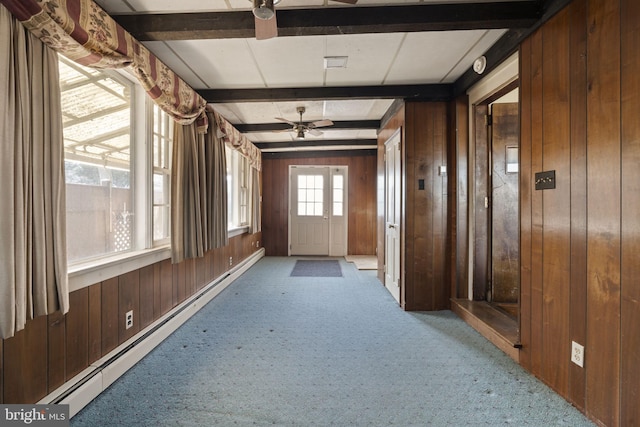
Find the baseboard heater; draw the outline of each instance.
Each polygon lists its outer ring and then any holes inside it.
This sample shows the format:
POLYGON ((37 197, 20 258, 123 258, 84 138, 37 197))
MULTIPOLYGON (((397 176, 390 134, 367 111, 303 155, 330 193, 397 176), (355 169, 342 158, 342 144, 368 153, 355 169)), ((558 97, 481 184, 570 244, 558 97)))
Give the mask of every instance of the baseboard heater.
POLYGON ((260 249, 228 272, 211 282, 197 293, 176 307, 152 324, 102 358, 92 364, 86 369, 40 401, 39 404, 70 404, 70 416, 72 417, 136 363, 163 341, 177 329, 187 320, 196 313, 264 255, 264 249, 260 249), (132 356, 128 363, 114 369, 110 375, 103 375, 118 362, 132 356), (145 350, 132 355, 137 350, 142 348, 145 350))

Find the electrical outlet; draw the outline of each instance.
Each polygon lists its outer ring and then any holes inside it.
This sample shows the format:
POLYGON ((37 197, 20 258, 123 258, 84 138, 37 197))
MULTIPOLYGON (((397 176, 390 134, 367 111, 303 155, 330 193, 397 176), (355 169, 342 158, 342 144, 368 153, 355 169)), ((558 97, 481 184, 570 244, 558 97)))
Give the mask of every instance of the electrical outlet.
POLYGON ((572 340, 571 361, 580 367, 584 367, 584 346, 581 345, 573 341, 572 340))
POLYGON ((260 247, 259 242, 260 241, 256 241, 256 247, 260 247))
POLYGON ((128 329, 132 327, 133 325, 133 310, 126 312, 125 317, 125 328, 128 329))
POLYGON ((229 257, 229 265, 232 266, 233 264, 233 258, 231 257, 229 257))

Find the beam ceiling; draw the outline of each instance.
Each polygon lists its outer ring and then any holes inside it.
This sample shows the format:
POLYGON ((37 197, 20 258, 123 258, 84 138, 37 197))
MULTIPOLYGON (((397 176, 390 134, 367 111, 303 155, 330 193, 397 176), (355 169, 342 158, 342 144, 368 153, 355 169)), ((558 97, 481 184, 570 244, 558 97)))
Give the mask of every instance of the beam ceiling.
MULTIPOLYGON (((509 2, 449 4, 430 4, 395 6, 305 9, 277 9, 278 29, 278 36, 328 35, 397 32, 417 32, 480 29, 527 28, 536 23, 542 15, 542 9, 539 1, 513 1, 509 2)), ((162 14, 141 14, 113 15, 115 20, 140 41, 157 41, 229 38, 255 38, 254 17, 251 11, 215 12, 162 14)))

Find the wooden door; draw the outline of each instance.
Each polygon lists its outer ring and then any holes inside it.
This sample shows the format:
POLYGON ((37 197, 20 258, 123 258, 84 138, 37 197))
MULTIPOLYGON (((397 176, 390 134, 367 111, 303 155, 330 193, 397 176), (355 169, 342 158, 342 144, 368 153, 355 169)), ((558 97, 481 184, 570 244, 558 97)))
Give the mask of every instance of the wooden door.
POLYGON ((399 303, 400 301, 400 265, 401 235, 400 231, 401 223, 401 197, 402 193, 401 182, 401 162, 400 139, 400 132, 396 132, 385 144, 385 279, 384 283, 386 288, 399 303))
POLYGON ((329 255, 329 237, 330 233, 329 220, 329 169, 325 167, 303 167, 291 166, 290 173, 290 255, 329 255))
POLYGON ((519 137, 519 122, 518 103, 496 103, 491 106, 492 111, 491 142, 491 182, 492 188, 491 205, 491 285, 488 300, 497 303, 517 303, 519 291, 519 235, 518 182, 519 157, 518 153, 519 137))

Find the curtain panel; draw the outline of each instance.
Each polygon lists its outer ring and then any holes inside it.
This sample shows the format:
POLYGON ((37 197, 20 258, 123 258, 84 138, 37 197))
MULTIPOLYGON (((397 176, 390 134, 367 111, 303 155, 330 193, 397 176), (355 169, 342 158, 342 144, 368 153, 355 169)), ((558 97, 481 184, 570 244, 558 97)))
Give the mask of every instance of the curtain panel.
POLYGON ((0 111, 0 177, 3 189, 0 193, 0 327, 0 338, 8 338, 24 328, 27 320, 58 311, 65 313, 69 311, 69 296, 66 253, 65 190, 62 120, 57 55, 29 32, 4 8, 0 8, 0 97, 5 105, 0 111))
POLYGON ((5 6, 25 27, 49 46, 77 63, 94 68, 130 68, 150 97, 179 124, 189 124, 196 121, 199 133, 205 133, 208 119, 204 113, 206 101, 138 41, 127 32, 101 8, 91 0, 0 0, 5 6))
POLYGON ((220 136, 229 147, 238 151, 248 159, 251 166, 259 171, 261 170, 261 151, 249 140, 236 129, 236 128, 217 112, 213 112, 217 124, 220 131, 220 136))
POLYGON ((172 246, 172 262, 177 263, 189 258, 202 257, 207 251, 228 245, 226 165, 224 142, 219 138, 213 112, 207 112, 211 125, 207 134, 198 134, 195 124, 174 127, 173 157, 172 164, 171 200, 172 220, 171 224, 172 246))

